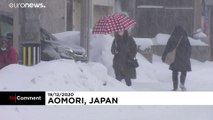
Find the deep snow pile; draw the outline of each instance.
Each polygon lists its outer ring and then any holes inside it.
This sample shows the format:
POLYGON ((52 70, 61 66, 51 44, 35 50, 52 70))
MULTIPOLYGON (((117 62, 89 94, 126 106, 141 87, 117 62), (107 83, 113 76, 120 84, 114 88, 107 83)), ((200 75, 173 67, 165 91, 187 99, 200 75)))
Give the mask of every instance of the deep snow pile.
POLYGON ((90 49, 91 50, 90 53, 90 60, 94 62, 97 62, 102 64, 107 68, 108 72, 109 75, 114 77, 114 72, 112 66, 113 55, 111 53, 111 46, 114 38, 112 36, 108 35, 94 35, 92 36, 91 36, 90 49))
POLYGON ((204 33, 202 29, 197 29, 195 33, 193 34, 193 38, 199 40, 200 40, 208 44, 209 44, 208 36, 204 33))
POLYGON ((151 48, 151 47, 153 44, 153 40, 149 38, 134 38, 135 41, 139 49, 144 50, 148 49, 146 48, 151 48))
POLYGON ((58 60, 47 62, 42 62, 32 67, 28 67, 20 65, 12 65, 8 66, 1 70, 0 71, 1 80, 0 83, 0 90, 45 90, 43 91, 52 90, 68 90, 66 91, 73 90, 87 90, 91 91, 98 90, 131 90, 131 89, 121 84, 115 80, 107 74, 107 69, 102 65, 98 63, 85 63, 77 62, 77 63, 72 60, 65 60, 61 59, 63 60, 58 60))

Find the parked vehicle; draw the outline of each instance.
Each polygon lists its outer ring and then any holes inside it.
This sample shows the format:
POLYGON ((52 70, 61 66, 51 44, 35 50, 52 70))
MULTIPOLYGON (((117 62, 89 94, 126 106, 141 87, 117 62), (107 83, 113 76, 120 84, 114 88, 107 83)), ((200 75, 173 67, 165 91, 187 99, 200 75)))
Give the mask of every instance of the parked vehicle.
POLYGON ((41 47, 43 55, 42 56, 42 60, 56 59, 61 58, 70 59, 74 59, 76 61, 86 61, 87 57, 87 55, 85 49, 77 45, 62 41, 57 38, 51 34, 49 33, 45 30, 41 28, 41 47))
MULTIPOLYGON (((87 55, 85 49, 79 46, 80 45, 68 44, 60 40, 44 29, 42 28, 40 29, 41 33, 40 32, 41 36, 41 60, 46 61, 63 58, 68 59, 72 59, 76 61, 86 61, 87 57, 87 55)), ((6 36, 7 33, 12 33, 13 29, 13 19, 11 14, 3 12, 0 11, 0 36, 6 36)))

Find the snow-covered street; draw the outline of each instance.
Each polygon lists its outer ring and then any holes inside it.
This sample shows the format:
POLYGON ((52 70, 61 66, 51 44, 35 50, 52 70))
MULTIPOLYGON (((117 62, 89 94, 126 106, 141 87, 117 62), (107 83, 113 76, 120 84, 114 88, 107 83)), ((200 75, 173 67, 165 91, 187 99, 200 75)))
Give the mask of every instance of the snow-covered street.
MULTIPOLYGON (((172 71, 168 70, 169 66, 161 62, 161 60, 159 56, 154 56, 153 64, 151 64, 145 61, 141 62, 142 68, 139 68, 137 71, 139 78, 135 80, 133 80, 133 88, 136 90, 157 91, 167 91, 171 89, 172 89, 172 71), (148 71, 152 71, 153 72, 148 72, 148 71)), ((212 91, 213 89, 213 79, 211 76, 213 70, 212 66, 213 64, 212 62, 208 62, 202 63, 198 61, 191 59, 192 65, 192 71, 187 73, 186 84, 187 89, 190 91, 212 91)))
POLYGON ((0 120, 213 120, 213 0, 0 0, 0 120))
MULTIPOLYGON (((70 91, 74 90, 81 91, 152 91, 169 91, 172 89, 171 72, 166 64, 162 63, 159 56, 154 55, 153 63, 149 63, 142 55, 137 54, 137 58, 140 66, 137 70, 137 79, 133 80, 133 87, 127 87, 124 82, 118 82, 114 77, 112 66, 112 56, 110 51, 112 40, 112 36, 92 36, 92 40, 90 46, 91 51, 90 62, 86 63, 79 62, 75 62, 72 60, 67 60, 63 59, 46 62, 42 62, 32 67, 28 67, 16 64, 7 66, 0 71, 0 91, 52 91, 70 91)), ((40 119, 63 120, 69 120, 73 119, 84 120, 135 120, 155 120, 159 119, 166 120, 212 120, 213 116, 213 106, 33 106, 1 106, 0 111, 2 120, 9 120, 13 119, 20 120, 36 120, 40 119)), ((213 70, 213 62, 208 62, 202 63, 192 59, 192 72, 189 71, 186 82, 186 86, 189 91, 213 91, 213 80, 212 76, 213 70)), ((63 37, 67 39, 76 38, 76 36, 68 37, 63 37)))
POLYGON ((211 106, 42 106, 44 107, 34 106, 36 107, 20 106, 12 107, 2 106, 0 109, 1 115, 1 119, 4 120, 9 120, 13 119, 20 120, 30 120, 28 119, 35 120, 71 120, 75 119, 82 120, 132 120, 130 119, 139 120, 143 119, 146 120, 156 120, 160 119, 165 120, 211 120, 213 117, 212 112, 213 114, 213 107, 211 106))

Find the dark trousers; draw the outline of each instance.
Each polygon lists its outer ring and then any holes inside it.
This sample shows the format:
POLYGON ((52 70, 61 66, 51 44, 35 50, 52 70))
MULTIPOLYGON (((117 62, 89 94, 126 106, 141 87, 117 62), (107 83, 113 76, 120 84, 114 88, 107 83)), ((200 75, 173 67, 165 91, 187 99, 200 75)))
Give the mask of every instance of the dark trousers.
MULTIPOLYGON (((174 71, 172 72, 173 86, 174 90, 177 90, 178 86, 178 71, 174 71)), ((180 78, 180 82, 183 86, 185 83, 185 81, 187 73, 186 71, 182 71, 181 74, 180 78)))
POLYGON ((131 86, 132 84, 131 79, 125 79, 126 84, 127 86, 131 86))
POLYGON ((114 69, 116 77, 117 80, 120 81, 123 79, 125 80, 127 86, 131 86, 132 84, 131 79, 127 77, 126 76, 122 71, 118 71, 117 69, 114 69))
MULTIPOLYGON (((125 81, 127 86, 131 86, 132 84, 131 79, 129 79, 125 78, 125 81)), ((123 79, 118 79, 116 80, 121 81, 123 79)))

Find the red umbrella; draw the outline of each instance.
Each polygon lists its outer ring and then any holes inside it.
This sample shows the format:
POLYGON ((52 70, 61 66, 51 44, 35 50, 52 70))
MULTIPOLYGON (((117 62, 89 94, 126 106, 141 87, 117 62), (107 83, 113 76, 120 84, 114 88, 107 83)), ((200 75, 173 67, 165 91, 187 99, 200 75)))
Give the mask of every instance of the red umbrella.
POLYGON ((92 33, 95 34, 109 34, 113 32, 116 32, 128 29, 131 25, 135 24, 135 21, 131 19, 125 15, 119 14, 115 14, 110 16, 105 16, 100 19, 95 25, 93 28, 92 33))

